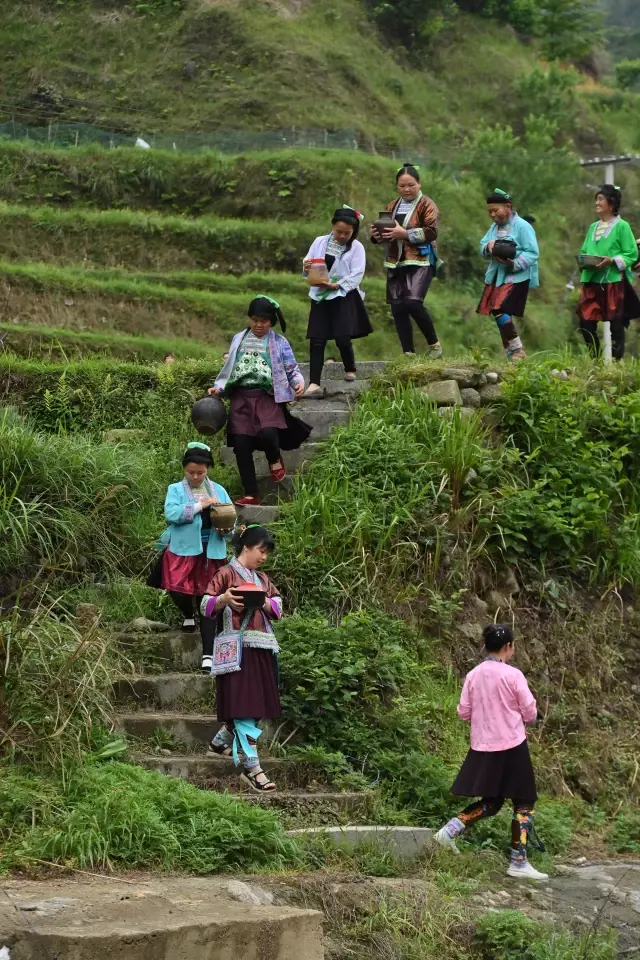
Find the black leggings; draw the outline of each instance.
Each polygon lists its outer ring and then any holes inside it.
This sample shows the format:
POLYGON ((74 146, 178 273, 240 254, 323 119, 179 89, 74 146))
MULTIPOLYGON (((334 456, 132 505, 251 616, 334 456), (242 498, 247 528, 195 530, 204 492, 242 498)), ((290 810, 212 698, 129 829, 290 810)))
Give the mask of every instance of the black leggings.
MULTIPOLYGON (((580 328, 586 345, 592 357, 597 358, 600 354, 601 347, 598 331, 598 321, 588 321, 580 318, 580 328)), ((611 337, 612 343, 612 355, 613 359, 619 360, 623 358, 625 350, 625 330, 624 321, 621 319, 610 322, 611 337)))
POLYGON ((202 596, 195 596, 173 591, 169 591, 169 595, 182 614, 184 619, 196 619, 196 613, 194 610, 194 600, 199 621, 200 635, 201 635, 203 656, 211 656, 213 652, 213 646, 215 631, 215 620, 211 618, 201 616, 199 612, 202 596))
POLYGON ((261 429, 255 436, 239 434, 234 434, 234 450, 242 484, 246 496, 257 496, 258 488, 256 473, 253 458, 253 451, 258 450, 264 452, 269 464, 275 464, 281 457, 280 447, 279 432, 276 427, 261 429))
POLYGON ((413 319, 424 336, 429 346, 435 345, 439 340, 430 314, 422 301, 416 300, 408 301, 396 301, 391 304, 391 309, 401 346, 404 353, 414 353, 415 351, 412 325, 411 320, 413 319))
MULTIPOLYGON (((310 338, 310 383, 316 384, 320 384, 324 362, 325 348, 328 339, 310 338)), ((340 354, 346 372, 356 372, 356 368, 354 352, 351 340, 348 336, 334 339, 340 354)))

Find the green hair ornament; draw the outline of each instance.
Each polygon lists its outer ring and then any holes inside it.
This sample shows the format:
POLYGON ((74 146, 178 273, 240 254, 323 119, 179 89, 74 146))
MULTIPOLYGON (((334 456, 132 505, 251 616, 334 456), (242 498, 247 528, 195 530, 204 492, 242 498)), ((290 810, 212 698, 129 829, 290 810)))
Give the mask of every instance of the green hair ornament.
POLYGON ((260 298, 265 299, 271 303, 276 309, 280 310, 280 304, 273 298, 265 294, 257 294, 254 299, 260 298))
POLYGON ((494 188, 494 193, 498 195, 502 196, 506 199, 510 200, 511 198, 509 194, 505 191, 499 188, 494 188))
POLYGON ((364 214, 359 211, 351 206, 347 204, 342 204, 342 209, 352 211, 357 219, 361 222, 364 218, 364 214))
POLYGON ((202 442, 198 441, 192 441, 187 444, 186 450, 201 449, 207 452, 211 453, 211 448, 206 444, 202 442))

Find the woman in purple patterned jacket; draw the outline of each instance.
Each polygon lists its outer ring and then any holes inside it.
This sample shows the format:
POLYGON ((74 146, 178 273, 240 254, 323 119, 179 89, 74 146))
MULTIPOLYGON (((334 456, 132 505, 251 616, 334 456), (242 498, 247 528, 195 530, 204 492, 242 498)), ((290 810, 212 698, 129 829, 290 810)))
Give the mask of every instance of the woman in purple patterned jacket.
POLYGON ((227 437, 228 446, 233 446, 245 496, 235 501, 238 505, 259 505, 258 487, 253 456, 255 450, 262 450, 267 457, 271 478, 280 483, 287 474, 280 450, 297 449, 310 433, 312 429, 289 413, 287 404, 304 394, 304 380, 289 342, 271 328, 279 322, 284 333, 286 326, 279 304, 269 296, 261 295, 252 300, 248 308, 249 326, 234 336, 226 361, 209 394, 231 397, 227 437))

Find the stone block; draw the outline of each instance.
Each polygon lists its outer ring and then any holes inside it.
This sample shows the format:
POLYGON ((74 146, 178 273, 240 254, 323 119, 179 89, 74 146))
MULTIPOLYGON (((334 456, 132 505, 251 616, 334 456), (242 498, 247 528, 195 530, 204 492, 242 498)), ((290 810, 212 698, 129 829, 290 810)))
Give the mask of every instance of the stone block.
POLYGON ((421 388, 421 392, 430 400, 434 402, 440 407, 462 406, 462 400, 459 386, 456 380, 451 379, 440 381, 435 381, 421 388))
POLYGON ((506 614, 510 608, 509 600, 502 594, 495 590, 491 590, 487 595, 486 599, 491 613, 499 613, 506 614))
POLYGON ((477 388, 483 386, 488 382, 484 373, 472 368, 448 368, 442 371, 442 379, 445 380, 451 379, 455 380, 461 388, 477 388))
POLYGON ((464 387, 460 390, 463 405, 467 407, 478 408, 481 406, 481 399, 480 394, 477 389, 470 387, 464 387))
POLYGON ((498 383, 500 378, 499 374, 496 372, 487 372, 485 376, 486 376, 486 383, 490 385, 494 385, 498 383))
POLYGON ((482 406, 487 406, 492 404, 501 399, 504 393, 504 390, 501 384, 497 383, 495 384, 488 384, 480 389, 479 393, 482 406))
POLYGON ((310 828, 288 831, 290 836, 323 836, 335 846, 350 850, 357 849, 360 845, 375 846, 388 851, 400 859, 414 859, 433 847, 433 830, 419 827, 362 825, 361 826, 328 827, 310 828))

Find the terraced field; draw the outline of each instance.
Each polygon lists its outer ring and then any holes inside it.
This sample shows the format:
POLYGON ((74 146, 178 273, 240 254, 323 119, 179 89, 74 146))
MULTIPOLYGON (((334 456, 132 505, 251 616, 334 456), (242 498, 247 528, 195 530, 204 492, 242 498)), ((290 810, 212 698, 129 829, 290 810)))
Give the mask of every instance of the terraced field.
MULTIPOLYGON (((181 156, 154 151, 149 157, 133 150, 46 150, 0 143, 0 256, 0 343, 10 356, 58 361, 96 355, 156 362, 169 351, 180 357, 217 358, 244 321, 249 300, 260 291, 278 297, 288 322, 287 332, 301 360, 305 358, 308 291, 300 273, 301 261, 313 237, 329 230, 331 211, 340 203, 364 196, 372 212, 388 199, 394 161, 332 152, 271 157, 260 155, 224 159, 212 154, 181 156)), ((442 254, 447 262, 448 280, 434 283, 428 299, 448 354, 476 348, 499 352, 492 324, 475 316, 482 267, 475 248, 485 220, 470 182, 457 183, 434 169, 424 187, 443 203, 442 254)), ((355 346, 359 360, 391 358, 400 352, 385 298, 381 250, 368 248, 368 270, 364 285, 375 333, 355 346)), ((568 337, 570 309, 558 319, 559 272, 547 272, 544 294, 533 301, 525 330, 529 347, 560 347, 568 337)))

